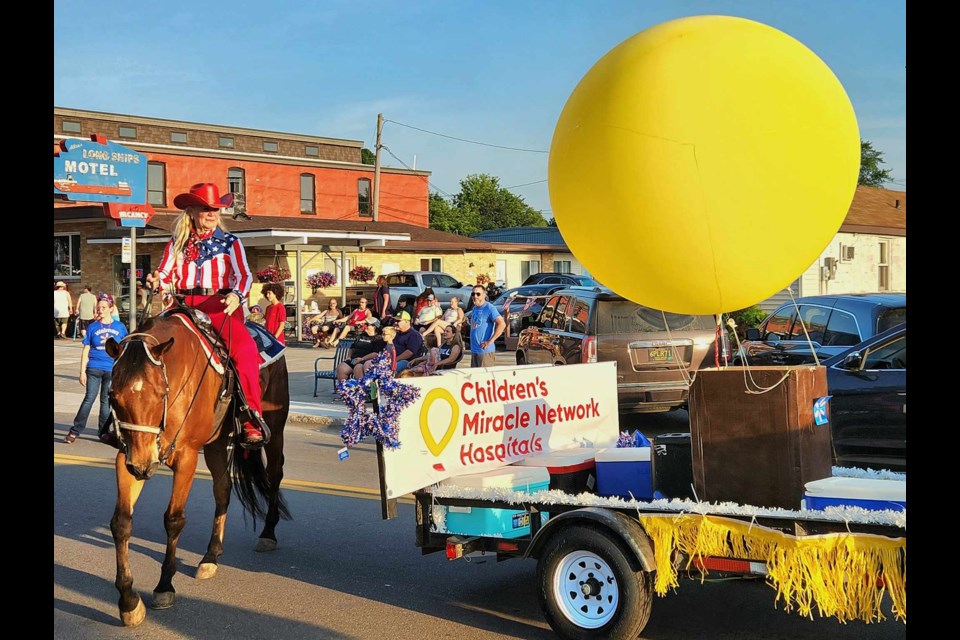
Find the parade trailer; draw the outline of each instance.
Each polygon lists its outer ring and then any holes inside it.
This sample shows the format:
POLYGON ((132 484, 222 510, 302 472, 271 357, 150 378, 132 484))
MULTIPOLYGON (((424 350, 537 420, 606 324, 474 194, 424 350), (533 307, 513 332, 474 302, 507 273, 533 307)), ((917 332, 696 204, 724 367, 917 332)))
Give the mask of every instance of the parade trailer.
MULTIPOLYGON (((870 622, 885 619, 884 611, 906 622, 906 530, 905 475, 828 467, 826 477, 806 481, 801 467, 823 476, 812 456, 830 423, 813 425, 814 406, 789 422, 799 430, 785 438, 797 452, 795 467, 783 469, 776 487, 795 487, 798 472, 804 488, 793 504, 767 505, 696 499, 697 487, 708 495, 722 492, 719 487, 703 485, 709 454, 690 455, 691 475, 702 475, 688 486, 695 498, 662 496, 655 480, 658 454, 619 432, 615 368, 613 362, 558 367, 527 366, 453 370, 438 376, 398 381, 418 388, 417 399, 394 415, 400 447, 378 446, 383 518, 396 517, 396 498, 412 493, 416 504, 415 542, 424 555, 442 551, 449 560, 487 554, 498 559, 535 558, 538 599, 547 622, 560 638, 636 638, 648 621, 655 595, 665 596, 679 587, 681 577, 755 576, 772 586, 774 599, 788 612, 870 622)), ((795 392, 817 376, 816 367, 785 368, 786 392, 760 402, 807 401, 795 392)), ((691 406, 692 447, 709 450, 719 424, 697 424, 697 406, 691 406)), ((756 443, 785 441, 762 434, 756 443)), ((381 392, 378 412, 392 399, 381 392)), ((692 403, 707 401, 708 393, 691 396, 692 403)), ((735 464, 748 467, 746 452, 735 464)), ((749 425, 739 424, 736 432, 749 431, 749 425)), ((771 484, 759 476, 757 484, 771 484)))

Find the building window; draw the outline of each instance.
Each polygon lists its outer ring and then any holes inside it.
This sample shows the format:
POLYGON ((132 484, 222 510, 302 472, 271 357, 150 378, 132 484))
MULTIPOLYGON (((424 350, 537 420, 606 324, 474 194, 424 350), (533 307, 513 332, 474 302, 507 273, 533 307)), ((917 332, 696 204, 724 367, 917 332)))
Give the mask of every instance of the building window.
POLYGON ((554 273, 571 273, 571 261, 565 260, 554 260, 554 273))
POLYGON ((165 167, 164 163, 156 162, 148 162, 147 189, 147 200, 149 204, 159 206, 165 206, 166 202, 165 167))
POLYGON ((137 136, 137 132, 135 127, 127 126, 119 126, 119 137, 124 138, 128 138, 135 139, 137 136))
POLYGON ((305 155, 311 157, 319 157, 319 146, 307 145, 304 150, 305 155))
POLYGON ((300 209, 301 213, 316 214, 315 203, 315 176, 311 174, 301 174, 300 179, 300 209))
POLYGON ((80 254, 80 234, 54 234, 54 270, 53 275, 55 279, 75 278, 79 279, 81 275, 80 254))
POLYGON ((278 143, 274 142, 265 141, 263 144, 263 152, 278 152, 278 143))
POLYGON ((878 275, 878 291, 890 291, 889 266, 889 241, 880 241, 879 246, 878 275))
POLYGON ((174 143, 184 143, 184 144, 188 142, 187 133, 181 132, 171 132, 170 141, 174 143))
POLYGON ((371 198, 371 180, 367 178, 358 179, 358 212, 360 216, 368 216, 372 217, 371 198))
POLYGON ((425 271, 442 271, 442 262, 441 258, 420 258, 420 270, 425 271))
POLYGON ((540 260, 530 260, 528 261, 521 261, 520 265, 521 267, 521 283, 525 281, 530 276, 540 272, 540 260))
POLYGON ((234 140, 232 137, 228 137, 220 136, 219 139, 219 146, 225 148, 234 148, 234 140))
POLYGON ((62 125, 62 131, 65 133, 81 133, 81 122, 63 120, 62 125))
POLYGON ((228 169, 228 192, 236 194, 245 194, 245 173, 243 169, 238 167, 232 167, 228 169))
MULTIPOLYGON (((340 283, 345 282, 344 278, 349 279, 349 273, 352 268, 352 258, 345 258, 344 262, 345 266, 345 270, 340 268, 340 261, 339 257, 335 258, 328 256, 324 257, 324 263, 323 270, 327 272, 332 273, 337 277, 337 285, 339 288, 340 283)), ((372 304, 372 300, 367 301, 372 304)))

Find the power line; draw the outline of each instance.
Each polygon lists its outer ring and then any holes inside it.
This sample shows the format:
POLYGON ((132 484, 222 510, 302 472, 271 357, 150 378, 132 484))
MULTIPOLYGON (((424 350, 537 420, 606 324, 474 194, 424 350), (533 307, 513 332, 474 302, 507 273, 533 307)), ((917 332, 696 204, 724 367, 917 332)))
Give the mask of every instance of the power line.
POLYGON ((485 143, 434 132, 396 121, 390 120, 385 120, 385 122, 391 122, 398 125, 426 133, 446 138, 477 145, 503 149, 535 153, 548 153, 548 151, 513 147, 485 143))
POLYGON ((547 179, 521 184, 505 187, 502 188, 506 189, 511 189, 543 183, 547 182, 547 179))
MULTIPOLYGON (((397 156, 385 145, 381 144, 381 148, 385 150, 396 160, 401 163, 406 169, 414 170, 397 156)), ((427 180, 428 185, 448 197, 452 199, 454 196, 427 180)))

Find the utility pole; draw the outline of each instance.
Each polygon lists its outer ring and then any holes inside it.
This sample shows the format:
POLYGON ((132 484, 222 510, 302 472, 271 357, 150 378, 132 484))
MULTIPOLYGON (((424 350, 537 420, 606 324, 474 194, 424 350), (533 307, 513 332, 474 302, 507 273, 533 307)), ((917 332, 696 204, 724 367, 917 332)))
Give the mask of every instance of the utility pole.
POLYGON ((383 115, 380 113, 377 120, 375 151, 375 161, 372 203, 372 218, 374 222, 379 221, 379 203, 380 181, 381 153, 381 138, 383 123, 383 115))

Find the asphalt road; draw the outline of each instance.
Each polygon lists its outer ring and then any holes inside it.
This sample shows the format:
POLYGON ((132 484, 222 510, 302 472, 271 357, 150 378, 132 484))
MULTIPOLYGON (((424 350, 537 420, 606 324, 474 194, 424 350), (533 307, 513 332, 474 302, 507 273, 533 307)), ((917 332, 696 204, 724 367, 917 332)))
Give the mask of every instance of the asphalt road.
MULTIPOLYGON (((209 538, 213 511, 210 479, 202 471, 194 484, 178 554, 177 603, 168 610, 148 610, 145 622, 135 629, 124 629, 117 618, 114 547, 108 524, 115 500, 113 450, 95 442, 95 411, 83 436, 72 446, 61 442, 80 401, 82 389, 77 381, 80 348, 74 343, 55 343, 54 360, 54 638, 70 640, 111 638, 161 640, 177 638, 294 640, 303 638, 421 640, 442 639, 554 638, 541 614, 536 599, 535 560, 498 562, 485 558, 449 562, 440 553, 422 556, 414 544, 413 505, 401 500, 398 519, 381 520, 374 448, 365 443, 352 450, 349 460, 339 462, 335 452, 342 446, 335 423, 324 425, 338 408, 328 389, 313 403, 312 365, 318 350, 289 349, 293 403, 318 417, 311 423, 309 412, 286 424, 284 492, 294 519, 277 526, 279 549, 269 553, 254 553, 257 530, 243 517, 235 500, 230 508, 219 572, 212 580, 198 581, 193 577, 209 538)), ((906 625, 895 621, 841 624, 831 619, 805 619, 776 605, 773 591, 761 581, 684 581, 676 592, 655 599, 651 618, 642 638, 665 640, 703 638, 887 640, 906 637, 906 625)), ((164 549, 163 513, 171 484, 169 473, 158 473, 146 486, 136 508, 130 556, 136 587, 148 606, 164 549)), ((686 431, 683 411, 635 418, 645 432, 686 431)))

